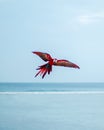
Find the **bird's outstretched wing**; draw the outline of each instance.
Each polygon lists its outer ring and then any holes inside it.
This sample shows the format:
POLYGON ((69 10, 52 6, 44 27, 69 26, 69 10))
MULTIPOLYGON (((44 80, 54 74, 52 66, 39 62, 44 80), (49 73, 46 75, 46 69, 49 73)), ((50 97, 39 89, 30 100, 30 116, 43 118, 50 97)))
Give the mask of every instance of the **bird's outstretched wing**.
POLYGON ((60 66, 69 67, 76 68, 80 69, 81 68, 77 65, 67 60, 56 60, 58 61, 53 63, 55 64, 52 64, 56 66, 60 66))
POLYGON ((31 53, 38 55, 42 60, 47 61, 51 60, 53 58, 49 55, 51 54, 40 52, 35 52, 35 51, 31 53))

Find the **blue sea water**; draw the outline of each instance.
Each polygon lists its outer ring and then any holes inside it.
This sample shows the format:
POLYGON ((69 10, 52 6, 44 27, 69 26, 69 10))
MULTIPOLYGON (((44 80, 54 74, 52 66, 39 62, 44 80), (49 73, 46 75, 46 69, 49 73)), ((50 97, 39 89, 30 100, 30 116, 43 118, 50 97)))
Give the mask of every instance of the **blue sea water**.
POLYGON ((104 130, 104 83, 42 83, 0 83, 0 130, 104 130))
POLYGON ((80 91, 104 91, 104 83, 0 83, 0 92, 65 92, 80 91))

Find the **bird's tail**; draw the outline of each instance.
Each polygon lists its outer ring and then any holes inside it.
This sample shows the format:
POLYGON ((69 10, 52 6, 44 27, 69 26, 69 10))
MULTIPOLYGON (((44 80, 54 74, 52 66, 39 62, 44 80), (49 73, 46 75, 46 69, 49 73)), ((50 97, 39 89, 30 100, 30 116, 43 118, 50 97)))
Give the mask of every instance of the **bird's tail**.
POLYGON ((39 70, 37 74, 36 73, 35 77, 39 75, 39 74, 43 76, 41 77, 44 78, 44 76, 48 73, 49 75, 52 70, 52 65, 51 65, 48 63, 40 66, 38 66, 40 67, 36 69, 39 70))

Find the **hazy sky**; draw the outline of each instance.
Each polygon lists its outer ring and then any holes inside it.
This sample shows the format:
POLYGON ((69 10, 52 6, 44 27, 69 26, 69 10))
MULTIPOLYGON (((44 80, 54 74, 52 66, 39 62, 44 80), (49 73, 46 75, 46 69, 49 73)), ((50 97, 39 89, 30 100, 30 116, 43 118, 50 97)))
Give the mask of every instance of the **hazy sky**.
POLYGON ((104 0, 0 0, 0 82, 104 82, 104 21, 104 0), (79 65, 81 69, 80 70, 76 69, 67 68, 61 67, 53 67, 53 72, 49 75, 48 75, 43 79, 40 77, 34 78, 34 76, 37 71, 35 70, 38 65, 45 64, 40 58, 36 56, 31 53, 33 51, 40 51, 50 53, 52 57, 60 59, 66 59, 75 63, 79 65))

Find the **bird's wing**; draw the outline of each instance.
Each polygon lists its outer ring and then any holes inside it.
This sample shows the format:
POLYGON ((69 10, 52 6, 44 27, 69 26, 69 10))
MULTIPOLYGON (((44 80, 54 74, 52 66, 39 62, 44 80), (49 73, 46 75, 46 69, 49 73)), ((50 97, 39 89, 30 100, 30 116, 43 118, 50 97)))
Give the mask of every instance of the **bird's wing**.
POLYGON ((80 69, 81 68, 77 65, 67 60, 56 60, 58 61, 53 63, 55 64, 52 64, 56 66, 60 66, 69 67, 76 68, 80 69))
POLYGON ((53 58, 49 55, 51 54, 40 52, 35 52, 35 51, 31 53, 38 55, 41 59, 45 61, 48 61, 53 58))

